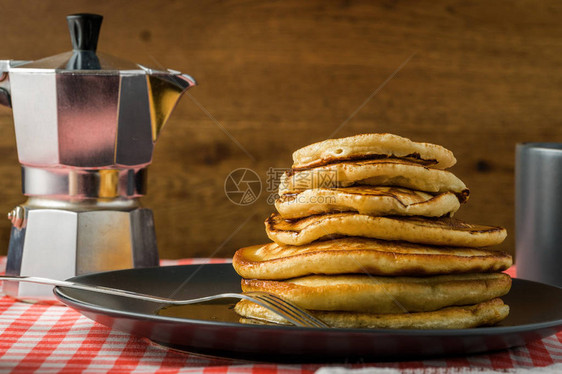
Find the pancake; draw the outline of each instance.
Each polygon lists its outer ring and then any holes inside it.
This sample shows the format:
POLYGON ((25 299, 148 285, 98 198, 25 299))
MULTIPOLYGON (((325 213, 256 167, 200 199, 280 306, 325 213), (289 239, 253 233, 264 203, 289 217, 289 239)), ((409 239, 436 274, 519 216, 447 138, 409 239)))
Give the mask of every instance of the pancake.
POLYGON ((372 158, 400 158, 436 168, 444 169, 452 166, 457 162, 452 152, 441 146, 435 144, 414 142, 406 138, 391 134, 363 134, 344 138, 330 139, 309 145, 298 150, 293 153, 293 166, 295 170, 314 167, 344 160, 358 160, 372 158))
MULTIPOLYGON (((474 305, 457 307, 449 307, 435 311, 429 312, 390 314, 357 313, 351 312, 325 311, 309 311, 315 316, 334 328, 371 328, 394 329, 456 329, 471 328, 486 325, 493 325, 506 318, 509 313, 509 306, 505 305, 500 298, 495 299, 474 305)), ((252 302, 244 300, 235 304, 235 312, 242 316, 241 323, 256 324, 285 324, 290 325, 290 323, 276 314, 252 302)))
POLYGON ((268 279, 285 279, 314 274, 366 273, 384 276, 419 276, 460 273, 477 273, 502 271, 512 266, 512 257, 504 252, 489 251, 466 248, 423 246, 409 243, 378 240, 353 237, 316 242, 301 246, 290 246, 273 243, 248 247, 238 250, 233 257, 233 265, 237 273, 243 278, 268 279))
POLYGON ((295 219, 317 214, 346 211, 354 211, 362 214, 377 215, 394 215, 440 217, 446 215, 451 215, 459 209, 460 203, 456 195, 450 192, 433 195, 424 192, 395 187, 377 186, 362 186, 358 187, 336 188, 323 188, 307 190, 298 193, 282 195, 274 204, 282 217, 286 219, 295 219))
POLYGON ((511 287, 511 278, 505 273, 483 273, 475 274, 443 275, 428 277, 380 277, 368 275, 314 275, 282 281, 242 279, 241 285, 244 292, 259 291, 268 292, 279 296, 305 309, 312 310, 376 313, 397 313, 433 311, 451 306, 472 305, 505 295, 511 287))
POLYGON ((452 173, 444 170, 429 168, 409 161, 388 159, 389 160, 373 160, 336 163, 301 171, 292 171, 281 176, 279 188, 279 195, 311 189, 322 188, 348 187, 354 185, 388 186, 401 187, 432 193, 455 192, 461 201, 468 199, 469 191, 463 182, 452 173))
POLYGON ((452 218, 397 217, 398 216, 376 217, 354 213, 339 213, 316 215, 294 220, 285 220, 278 214, 274 213, 265 221, 266 231, 269 238, 279 244, 296 245, 304 245, 317 240, 347 236, 354 236, 388 240, 406 241, 414 243, 436 245, 466 247, 486 247, 500 244, 505 238, 507 234, 505 228, 471 224, 452 218))

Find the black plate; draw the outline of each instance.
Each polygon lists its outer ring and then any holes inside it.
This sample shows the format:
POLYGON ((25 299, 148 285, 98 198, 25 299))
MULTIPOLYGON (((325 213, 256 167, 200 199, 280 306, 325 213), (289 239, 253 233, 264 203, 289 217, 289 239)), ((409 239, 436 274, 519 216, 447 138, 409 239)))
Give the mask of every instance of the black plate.
MULTIPOLYGON (((504 349, 524 344, 556 333, 562 329, 562 289, 530 281, 514 279, 512 289, 503 299, 511 308, 510 316, 498 326, 458 330, 394 330, 372 329, 322 329, 291 327, 246 325, 238 323, 234 314, 227 305, 211 305, 189 309, 191 313, 199 316, 191 319, 158 315, 159 304, 63 288, 54 289, 59 300, 93 320, 119 330, 148 338, 160 344, 187 351, 221 356, 260 360, 289 361, 324 361, 361 360, 400 359, 476 353, 504 349)), ((70 280, 89 284, 102 285, 167 297, 188 298, 226 292, 240 292, 240 278, 233 270, 231 264, 207 264, 124 270, 78 276, 70 280)))

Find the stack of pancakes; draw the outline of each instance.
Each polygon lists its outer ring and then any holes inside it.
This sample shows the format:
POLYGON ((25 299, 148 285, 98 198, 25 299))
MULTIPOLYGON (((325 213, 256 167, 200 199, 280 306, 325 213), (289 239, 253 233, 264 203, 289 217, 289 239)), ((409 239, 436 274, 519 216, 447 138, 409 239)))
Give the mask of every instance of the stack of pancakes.
MULTIPOLYGON (((239 249, 232 260, 235 269, 242 277, 242 291, 263 291, 276 294, 308 310, 332 327, 377 328, 466 328, 497 323, 508 315, 510 309, 499 298, 507 293, 511 286, 510 276, 500 272, 512 265, 512 258, 508 254, 488 248, 500 244, 506 237, 506 229, 466 223, 451 217, 470 196, 466 185, 447 169, 457 163, 451 151, 437 145, 417 142, 391 134, 367 134, 339 139, 332 139, 304 147, 293 154, 294 163, 290 172, 282 177, 276 206, 278 210, 265 221, 267 234, 275 242, 239 249)), ((241 300, 234 309, 247 322, 288 323, 255 303, 241 300)))

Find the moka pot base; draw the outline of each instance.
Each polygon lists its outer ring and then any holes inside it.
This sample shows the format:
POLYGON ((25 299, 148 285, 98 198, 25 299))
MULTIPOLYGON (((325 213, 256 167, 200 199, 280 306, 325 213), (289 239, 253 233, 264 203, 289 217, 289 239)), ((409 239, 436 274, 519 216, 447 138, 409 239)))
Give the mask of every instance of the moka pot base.
MULTIPOLYGON (((158 266, 159 261, 152 210, 140 207, 139 198, 125 199, 88 199, 76 201, 31 197, 23 204, 17 207, 9 214, 13 224, 11 232, 6 270, 7 275, 29 275, 59 279, 65 279, 78 275, 96 272, 141 267, 158 266)), ((7 295, 24 300, 54 300, 52 287, 32 284, 4 282, 4 291, 7 295)))

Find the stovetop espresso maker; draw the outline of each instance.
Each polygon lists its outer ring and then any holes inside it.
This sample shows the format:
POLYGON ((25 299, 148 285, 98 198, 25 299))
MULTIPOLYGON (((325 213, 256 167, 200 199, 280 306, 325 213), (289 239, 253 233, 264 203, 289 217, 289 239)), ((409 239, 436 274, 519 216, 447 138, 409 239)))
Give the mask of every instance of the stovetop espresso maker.
MULTIPOLYGON (((152 210, 140 206, 139 198, 146 193, 147 167, 152 159, 153 148, 161 130, 182 94, 196 84, 193 78, 178 71, 153 69, 96 52, 102 16, 91 14, 77 14, 67 16, 73 51, 34 61, 0 60, 0 103, 12 107, 19 160, 22 166, 22 189, 27 201, 13 209, 8 216, 12 222, 6 273, 12 275, 29 275, 64 279, 83 273, 159 265, 152 210)), ((51 287, 5 282, 4 289, 7 294, 20 299, 53 299, 51 287)))

